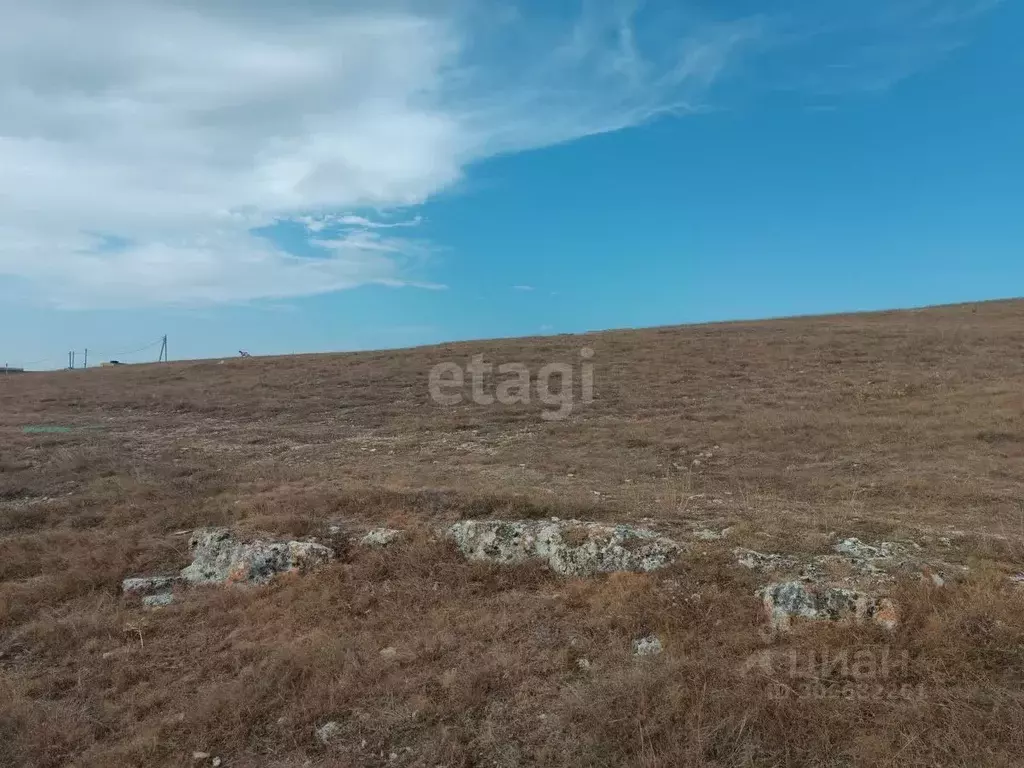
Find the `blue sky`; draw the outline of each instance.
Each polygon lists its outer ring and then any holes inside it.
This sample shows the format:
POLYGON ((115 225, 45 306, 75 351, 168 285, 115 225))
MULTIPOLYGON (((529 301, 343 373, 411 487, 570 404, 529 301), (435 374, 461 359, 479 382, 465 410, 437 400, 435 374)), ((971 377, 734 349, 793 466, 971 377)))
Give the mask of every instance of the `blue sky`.
POLYGON ((175 358, 396 347, 452 340, 910 306, 1024 295, 1024 48, 1024 6, 1013 2, 906 0, 859 4, 749 3, 350 3, 238 4, 104 0, 87 11, 57 0, 8 9, 0 38, 0 315, 0 356, 13 365, 58 367, 71 349, 91 348, 90 358, 155 359, 157 347, 126 355, 166 333, 175 358))

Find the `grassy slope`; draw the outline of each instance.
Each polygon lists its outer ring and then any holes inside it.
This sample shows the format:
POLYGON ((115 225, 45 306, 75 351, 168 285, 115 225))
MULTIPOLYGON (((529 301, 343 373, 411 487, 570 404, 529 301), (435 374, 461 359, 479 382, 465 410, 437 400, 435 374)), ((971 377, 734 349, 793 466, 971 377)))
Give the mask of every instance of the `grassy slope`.
POLYGON ((0 765, 183 765, 200 749, 236 765, 765 765, 1016 765, 1024 748, 1024 595, 1004 578, 1024 566, 1024 301, 912 311, 455 344, 407 351, 185 363, 5 377, 0 388, 0 765), (812 627, 765 647, 754 590, 760 581, 732 564, 732 546, 802 553, 825 552, 831 535, 954 540, 944 556, 973 567, 967 584, 940 590, 908 582, 898 586, 907 614, 894 636, 867 627, 812 627), (489 515, 565 517, 640 522, 685 539, 696 526, 733 527, 729 541, 702 544, 665 574, 567 581, 533 568, 497 569, 467 564, 427 533, 436 522, 489 515), (169 609, 148 612, 116 595, 122 576, 178 568, 188 561, 182 530, 211 523, 287 535, 319 535, 331 519, 358 529, 383 524, 419 530, 406 545, 384 553, 355 551, 327 571, 255 591, 194 591, 169 609), (438 407, 428 397, 430 365, 482 352, 493 362, 578 362, 583 345, 595 350, 596 401, 559 422, 543 421, 542 405, 438 407), (767 674, 743 674, 743 660, 766 647, 776 655, 888 650, 911 660, 863 696, 811 695, 775 700, 767 674), (663 636, 667 652, 653 660, 632 659, 630 640, 652 630, 663 636), (342 734, 331 750, 317 742, 312 728, 328 720, 340 722, 342 734), (96 427, 63 434, 21 434, 30 423, 96 427), (925 695, 899 696, 905 685, 925 695))

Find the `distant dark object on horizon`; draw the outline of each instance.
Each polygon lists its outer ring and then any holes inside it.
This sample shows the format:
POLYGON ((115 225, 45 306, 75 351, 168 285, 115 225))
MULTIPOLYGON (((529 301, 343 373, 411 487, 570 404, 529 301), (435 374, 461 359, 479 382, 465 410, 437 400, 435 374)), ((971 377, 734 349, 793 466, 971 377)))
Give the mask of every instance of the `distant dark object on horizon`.
POLYGON ((251 357, 250 353, 244 350, 239 350, 240 357, 247 358, 251 357))

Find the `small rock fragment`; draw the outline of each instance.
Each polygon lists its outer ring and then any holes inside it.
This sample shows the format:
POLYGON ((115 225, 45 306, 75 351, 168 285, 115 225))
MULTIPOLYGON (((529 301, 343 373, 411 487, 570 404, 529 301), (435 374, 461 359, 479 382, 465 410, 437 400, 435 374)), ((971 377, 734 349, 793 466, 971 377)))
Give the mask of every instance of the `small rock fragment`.
POLYGON ((733 552, 738 564, 751 570, 768 571, 781 570, 796 567, 795 559, 772 553, 765 553, 743 548, 735 548, 733 552))
POLYGON ((370 547, 386 547, 399 539, 404 535, 404 531, 395 529, 381 528, 377 528, 369 531, 360 539, 360 545, 370 547))
POLYGON ((716 541, 722 539, 724 532, 721 533, 708 528, 701 528, 694 531, 694 537, 702 541, 716 541))
POLYGON ((164 607, 172 604, 174 597, 173 593, 169 592, 163 592, 143 597, 142 604, 147 607, 153 608, 164 607))
POLYGON ((126 578, 122 582, 122 593, 126 595, 149 595, 170 590, 180 579, 178 575, 158 575, 126 578))
POLYGON ((847 538, 833 547, 834 551, 839 554, 845 555, 856 561, 865 561, 903 557, 907 554, 908 546, 897 542, 882 541, 874 545, 868 545, 856 538, 847 538))
POLYGON ((654 634, 633 640, 633 654, 640 657, 658 655, 663 651, 663 644, 658 636, 654 634))
POLYGON ((317 737, 323 744, 327 745, 340 736, 342 732, 342 726, 338 723, 334 721, 330 721, 316 729, 316 733, 317 737))

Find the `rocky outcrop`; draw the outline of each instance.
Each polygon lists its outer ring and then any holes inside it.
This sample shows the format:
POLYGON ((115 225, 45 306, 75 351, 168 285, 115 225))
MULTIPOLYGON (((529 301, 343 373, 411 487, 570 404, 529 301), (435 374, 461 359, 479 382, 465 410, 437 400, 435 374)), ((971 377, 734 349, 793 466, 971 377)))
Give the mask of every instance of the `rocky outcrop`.
POLYGON ((326 546, 312 542, 292 541, 238 540, 226 527, 196 530, 189 541, 194 561, 181 572, 181 579, 190 584, 218 584, 261 585, 269 583, 276 575, 296 571, 306 572, 326 564, 334 558, 334 552, 326 546))
POLYGON ((753 550, 742 548, 736 548, 733 552, 738 564, 751 570, 766 571, 774 571, 790 569, 796 566, 796 559, 774 553, 763 553, 753 550))
POLYGON ((876 585, 880 583, 891 583, 898 575, 918 577, 941 587, 951 578, 960 578, 968 571, 967 567, 928 557, 915 542, 881 541, 869 545, 856 538, 848 538, 832 545, 832 553, 812 556, 796 556, 759 552, 738 547, 733 552, 738 564, 754 571, 772 574, 776 580, 797 579, 814 583, 841 581, 846 586, 876 585))
POLYGON ((132 577, 122 580, 122 593, 126 595, 151 595, 170 591, 180 580, 179 575, 163 575, 157 576, 132 577))
POLYGON ((872 622, 887 629, 894 629, 898 622, 898 608, 890 598, 873 596, 850 588, 809 584, 802 581, 772 582, 757 592, 762 601, 770 623, 774 629, 784 631, 790 628, 794 620, 872 622))
POLYGON ((589 522, 552 520, 544 521, 467 520, 454 524, 446 532, 467 559, 503 564, 512 564, 535 560, 541 561, 557 573, 568 576, 583 576, 620 571, 646 572, 661 568, 673 562, 682 549, 677 543, 654 532, 625 525, 612 526, 589 522))
POLYGON ((143 605, 152 608, 164 607, 174 601, 172 588, 182 581, 179 575, 159 575, 157 576, 133 577, 122 580, 122 594, 129 596, 141 596, 143 605))
POLYGON ((404 535, 404 531, 396 529, 380 528, 376 528, 367 532, 359 541, 361 546, 378 548, 385 547, 397 541, 404 535))
POLYGON ((177 575, 144 576, 127 578, 121 583, 124 595, 141 596, 143 605, 150 607, 161 607, 171 604, 174 600, 172 589, 177 585, 230 584, 237 585, 266 585, 278 574, 297 571, 305 572, 326 564, 334 558, 333 550, 316 542, 265 540, 240 541, 226 527, 194 530, 189 542, 194 561, 177 575))

